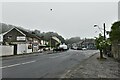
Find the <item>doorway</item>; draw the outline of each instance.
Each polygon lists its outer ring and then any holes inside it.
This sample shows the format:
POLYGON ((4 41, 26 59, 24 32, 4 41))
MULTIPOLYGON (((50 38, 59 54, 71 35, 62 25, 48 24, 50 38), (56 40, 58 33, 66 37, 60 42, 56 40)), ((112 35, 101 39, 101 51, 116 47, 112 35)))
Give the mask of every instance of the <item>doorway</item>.
POLYGON ((17 55, 17 44, 14 44, 14 55, 17 55))

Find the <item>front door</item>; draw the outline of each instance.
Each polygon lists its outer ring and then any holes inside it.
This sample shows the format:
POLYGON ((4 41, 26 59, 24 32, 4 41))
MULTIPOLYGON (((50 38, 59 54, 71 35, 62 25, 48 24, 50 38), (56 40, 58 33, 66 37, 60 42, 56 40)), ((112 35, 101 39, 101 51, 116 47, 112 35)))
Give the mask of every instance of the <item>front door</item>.
POLYGON ((14 44, 14 55, 17 55, 17 44, 14 44))

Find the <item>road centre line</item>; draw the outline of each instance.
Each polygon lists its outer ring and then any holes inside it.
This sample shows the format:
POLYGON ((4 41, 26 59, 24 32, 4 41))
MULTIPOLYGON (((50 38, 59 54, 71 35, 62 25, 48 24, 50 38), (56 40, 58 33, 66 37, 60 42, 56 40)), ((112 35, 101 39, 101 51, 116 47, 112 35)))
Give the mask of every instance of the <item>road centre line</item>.
POLYGON ((56 58, 60 56, 55 56, 53 57, 48 57, 51 58, 56 58))
POLYGON ((50 58, 55 58, 64 56, 65 55, 61 55, 57 56, 49 57, 50 58))
POLYGON ((14 64, 12 65, 0 67, 0 69, 5 68, 7 68, 17 66, 21 64, 14 64))
POLYGON ((27 64, 31 63, 36 62, 35 60, 33 61, 26 62, 24 63, 20 63, 23 64, 27 64))
POLYGON ((12 67, 22 65, 32 63, 37 61, 35 60, 33 61, 32 61, 21 63, 11 65, 7 66, 0 67, 0 69, 12 67))

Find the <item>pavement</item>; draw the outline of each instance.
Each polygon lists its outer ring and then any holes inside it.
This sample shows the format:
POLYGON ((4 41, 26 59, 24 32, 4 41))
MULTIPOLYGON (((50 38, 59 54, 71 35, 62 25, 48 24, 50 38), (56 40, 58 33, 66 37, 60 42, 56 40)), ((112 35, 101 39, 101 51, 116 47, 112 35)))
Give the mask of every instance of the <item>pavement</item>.
POLYGON ((73 68, 62 77, 67 78, 110 78, 108 79, 112 78, 111 80, 114 78, 115 78, 115 80, 117 79, 120 80, 119 77, 120 79, 120 63, 115 60, 112 58, 105 56, 103 56, 107 58, 108 59, 100 60, 96 58, 99 57, 99 54, 95 54, 85 60, 83 61, 79 64, 73 68))
POLYGON ((56 53, 51 54, 37 53, 35 55, 31 55, 27 56, 20 55, 20 57, 14 56, 9 57, 11 58, 7 57, 4 57, 2 60, 2 66, 0 67, 0 71, 2 68, 2 77, 5 78, 61 78, 74 67, 76 66, 86 59, 93 55, 97 52, 99 51, 93 50, 84 50, 86 51, 78 50, 69 50, 67 51, 56 53))

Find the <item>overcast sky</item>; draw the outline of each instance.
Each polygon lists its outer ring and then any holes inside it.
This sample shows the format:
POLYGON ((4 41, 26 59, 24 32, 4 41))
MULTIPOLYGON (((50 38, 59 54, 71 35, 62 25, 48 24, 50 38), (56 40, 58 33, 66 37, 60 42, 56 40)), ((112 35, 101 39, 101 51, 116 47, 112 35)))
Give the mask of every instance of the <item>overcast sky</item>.
POLYGON ((51 31, 56 32, 63 36, 65 38, 69 38, 74 36, 78 36, 82 38, 89 37, 89 38, 97 36, 99 33, 100 32, 98 28, 94 28, 93 26, 94 24, 98 24, 101 27, 103 27, 103 24, 105 21, 107 30, 110 30, 111 25, 113 22, 118 20, 118 3, 116 2, 14 2, 8 3, 10 2, 4 2, 6 3, 2 3, 2 22, 9 24, 12 24, 17 26, 21 26, 27 29, 32 29, 30 30, 36 29, 40 30, 42 32, 46 32, 51 31), (52 10, 52 11, 50 10, 51 8, 52 10))

